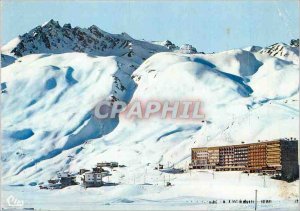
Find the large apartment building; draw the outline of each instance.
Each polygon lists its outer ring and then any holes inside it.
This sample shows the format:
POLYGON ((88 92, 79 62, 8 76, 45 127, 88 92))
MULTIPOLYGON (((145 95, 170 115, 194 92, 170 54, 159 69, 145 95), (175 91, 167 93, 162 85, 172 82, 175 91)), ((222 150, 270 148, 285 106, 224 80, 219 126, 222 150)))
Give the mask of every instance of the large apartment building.
POLYGON ((298 152, 298 140, 294 139, 278 139, 280 140, 267 141, 248 144, 242 144, 236 145, 192 148, 190 169, 214 169, 217 171, 243 171, 251 173, 254 172, 259 172, 276 173, 281 175, 281 177, 287 180, 293 180, 299 177, 298 152))

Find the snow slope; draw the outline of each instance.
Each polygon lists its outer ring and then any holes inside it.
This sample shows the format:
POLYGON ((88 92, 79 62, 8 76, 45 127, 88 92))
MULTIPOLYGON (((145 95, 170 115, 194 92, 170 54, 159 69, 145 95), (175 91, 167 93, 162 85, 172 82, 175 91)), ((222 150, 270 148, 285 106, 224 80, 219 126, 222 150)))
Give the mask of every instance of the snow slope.
MULTIPOLYGON (((214 55, 184 55, 176 53, 159 53, 150 58, 135 71, 127 60, 117 57, 93 57, 80 53, 68 53, 56 55, 31 55, 20 58, 18 62, 3 68, 2 81, 6 83, 6 93, 2 93, 3 133, 3 180, 6 185, 38 183, 55 176, 56 171, 65 170, 75 172, 82 168, 90 168, 100 161, 111 160, 127 165, 126 170, 120 170, 111 177, 111 181, 129 183, 135 178, 143 178, 148 167, 147 177, 152 178, 149 182, 154 183, 163 177, 152 169, 159 163, 173 163, 179 167, 186 167, 190 159, 190 147, 257 141, 259 139, 270 139, 284 137, 298 137, 298 82, 294 77, 299 74, 297 66, 271 57, 259 61, 263 64, 246 81, 243 77, 220 70, 222 63, 213 64, 214 55), (119 120, 100 121, 93 118, 91 111, 99 99, 108 98, 112 96, 129 101, 157 99, 155 100, 198 99, 203 101, 207 121, 193 121, 163 120, 154 118, 137 121, 128 120, 121 116, 119 120), (114 85, 114 75, 118 75, 121 83, 125 88, 123 92, 114 85), (270 86, 261 86, 267 81, 270 86)), ((124 188, 121 184, 112 193, 113 200, 119 199, 127 190, 120 191, 124 188)), ((127 196, 135 201, 142 198, 131 198, 136 194, 129 191, 127 196)), ((236 55, 239 51, 234 56, 228 59, 237 64, 236 55)), ((192 189, 185 194, 193 196, 196 190, 192 189)), ((239 65, 233 66, 239 72, 243 72, 239 65)), ((293 191, 284 197, 295 197, 293 191)), ((215 192, 207 193, 207 197, 212 198, 215 192)), ((165 197, 170 198, 174 197, 169 191, 165 197)), ((193 185, 192 180, 182 186, 193 185)), ((180 180, 174 179, 173 183, 178 184, 180 180)), ((147 191, 158 191, 158 187, 147 191)), ((298 183, 288 184, 290 188, 298 183)), ((224 67, 230 67, 225 62, 224 67)), ((133 189, 138 188, 133 184, 133 189)), ((246 189, 252 187, 247 185, 246 189)))
MULTIPOLYGON (((254 210, 254 204, 233 203, 233 200, 254 200, 254 189, 258 190, 258 210, 298 210, 298 206, 294 199, 296 198, 293 194, 297 192, 299 187, 297 183, 285 184, 281 181, 265 178, 265 183, 263 177, 253 174, 248 175, 236 172, 219 172, 213 173, 209 171, 194 171, 181 175, 170 175, 170 181, 175 185, 170 187, 163 187, 164 175, 154 174, 146 178, 146 183, 152 183, 152 185, 144 184, 144 178, 132 177, 128 180, 122 179, 122 175, 129 173, 118 169, 110 180, 120 181, 122 185, 112 186, 104 186, 100 188, 89 189, 85 189, 79 186, 74 186, 59 190, 36 190, 32 187, 20 187, 10 188, 4 187, 5 195, 13 194, 16 198, 24 200, 25 207, 45 210, 50 208, 54 210, 159 210, 254 210), (266 204, 260 203, 260 200, 267 200, 272 200, 272 203, 266 204), (214 199, 218 204, 210 204, 214 199), (285 198, 286 195, 290 195, 290 198, 285 198)), ((168 180, 168 175, 165 175, 165 179, 168 180)), ((8 204, 4 201, 4 205, 8 204)))
MULTIPOLYGON (((188 54, 177 52, 147 53, 147 60, 142 63, 142 54, 136 53, 137 57, 126 57, 116 49, 96 54, 70 51, 69 47, 49 52, 34 52, 39 54, 31 54, 26 51, 15 62, 4 67, 1 72, 2 102, 2 146, 4 150, 1 157, 3 173, 4 195, 15 194, 29 205, 47 210, 52 204, 39 205, 40 201, 53 199, 58 196, 68 201, 62 201, 57 204, 69 210, 81 198, 92 204, 97 202, 100 208, 108 203, 133 207, 156 206, 160 207, 164 204, 174 208, 192 208, 188 201, 202 209, 207 207, 196 202, 208 199, 254 198, 250 195, 256 187, 261 190, 261 198, 271 198, 278 201, 298 198, 298 181, 291 183, 267 179, 267 187, 262 186, 261 178, 256 175, 246 176, 236 172, 218 173, 216 184, 211 181, 212 189, 204 181, 211 177, 209 172, 198 172, 190 176, 188 172, 170 177, 174 186, 166 188, 162 185, 163 177, 168 178, 168 174, 153 170, 158 163, 185 168, 190 160, 190 147, 251 142, 287 137, 295 137, 299 139, 299 70, 296 62, 292 62, 265 54, 238 49, 212 54, 188 54), (128 102, 155 100, 162 102, 166 100, 201 100, 206 121, 161 119, 156 117, 142 120, 128 120, 123 116, 113 119, 98 120, 94 117, 93 112, 96 104, 102 99, 121 100, 128 102), (91 168, 99 161, 116 161, 127 166, 113 171, 110 180, 120 185, 84 191, 77 187, 66 188, 62 191, 44 192, 29 184, 44 182, 55 176, 57 171, 77 172, 81 168, 91 168), (239 177, 243 177, 238 188, 235 182, 239 177), (21 191, 32 193, 25 197, 21 191), (139 185, 145 182, 154 185, 139 185)), ((133 41, 140 44, 135 48, 144 52, 144 41, 133 41)), ((274 208, 280 208, 284 205, 279 203, 274 208)), ((291 204, 291 208, 295 208, 295 204, 291 204)))

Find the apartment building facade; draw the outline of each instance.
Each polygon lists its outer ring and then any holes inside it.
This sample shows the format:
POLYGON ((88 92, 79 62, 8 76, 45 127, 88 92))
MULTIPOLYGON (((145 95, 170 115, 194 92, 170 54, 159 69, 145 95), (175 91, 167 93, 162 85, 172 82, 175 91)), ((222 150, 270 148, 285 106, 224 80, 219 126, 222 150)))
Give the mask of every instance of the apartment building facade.
POLYGON ((190 168, 193 169, 214 169, 217 171, 243 171, 251 173, 256 172, 262 172, 274 174, 280 174, 285 180, 293 180, 299 177, 298 152, 298 140, 292 139, 278 139, 280 140, 267 141, 248 144, 244 144, 224 146, 210 147, 192 148, 192 152, 190 168))
POLYGON ((194 162, 193 161, 194 166, 195 166, 200 169, 207 169, 208 167, 208 148, 204 147, 205 148, 193 148, 192 151, 192 159, 194 162))
POLYGON ((214 169, 215 167, 219 162, 220 157, 219 154, 219 147, 210 147, 206 150, 208 151, 207 156, 208 156, 207 160, 208 159, 207 163, 208 169, 214 169))
POLYGON ((264 167, 267 167, 267 162, 266 143, 256 143, 254 144, 250 144, 248 147, 248 166, 247 164, 248 169, 252 172, 257 172, 261 171, 264 167))

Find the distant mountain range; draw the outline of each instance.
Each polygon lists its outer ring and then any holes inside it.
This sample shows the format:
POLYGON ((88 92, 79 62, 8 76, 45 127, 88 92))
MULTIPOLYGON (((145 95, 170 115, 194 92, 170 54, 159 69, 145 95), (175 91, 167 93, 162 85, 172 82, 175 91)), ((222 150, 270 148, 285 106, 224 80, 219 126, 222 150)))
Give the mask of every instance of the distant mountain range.
MULTIPOLYGON (((16 57, 20 57, 31 54, 46 53, 53 54, 71 52, 83 52, 91 55, 100 56, 117 56, 129 59, 137 64, 140 64, 152 55, 158 52, 168 52, 172 51, 187 54, 191 54, 198 53, 196 48, 191 45, 187 44, 182 45, 180 48, 170 41, 154 41, 150 42, 142 40, 136 40, 124 32, 120 34, 111 34, 102 30, 94 25, 87 28, 73 27, 69 24, 65 24, 61 26, 58 21, 51 20, 14 39, 2 47, 2 66, 6 66, 14 61, 16 57)), ((297 40, 292 40, 290 45, 279 43, 274 44, 265 48, 254 46, 245 49, 252 52, 257 51, 263 54, 267 54, 292 61, 299 63, 299 60, 297 56, 299 53, 299 39, 297 40)))

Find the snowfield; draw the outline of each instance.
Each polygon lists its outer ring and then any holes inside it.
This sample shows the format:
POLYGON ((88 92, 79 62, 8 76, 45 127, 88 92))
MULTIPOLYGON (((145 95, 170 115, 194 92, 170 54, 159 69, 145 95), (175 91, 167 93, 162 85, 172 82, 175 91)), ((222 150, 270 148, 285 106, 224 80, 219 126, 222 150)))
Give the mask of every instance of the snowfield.
MULTIPOLYGON (((185 54, 178 52, 161 52, 161 45, 155 54, 144 61, 122 55, 105 56, 76 52, 71 52, 56 54, 47 53, 31 54, 20 57, 10 64, 3 65, 1 71, 2 107, 2 202, 5 208, 9 208, 5 199, 11 195, 24 201, 24 207, 39 209, 205 209, 233 209, 254 210, 254 204, 222 204, 222 200, 254 200, 254 190, 258 189, 258 200, 271 199, 272 204, 259 204, 259 209, 296 210, 298 205, 294 200, 299 198, 299 181, 289 183, 253 174, 248 175, 238 172, 187 171, 181 174, 167 174, 154 169, 159 163, 186 169, 190 160, 190 151, 192 147, 245 143, 288 137, 295 137, 299 140, 299 71, 297 61, 291 61, 294 57, 278 58, 256 51, 238 49, 212 54, 185 54), (98 102, 109 99, 129 102, 156 100, 160 102, 180 100, 201 100, 206 121, 161 119, 156 117, 139 120, 130 120, 122 116, 112 119, 98 120, 94 115, 94 109, 98 102), (92 169, 100 161, 115 161, 127 167, 113 169, 111 177, 105 177, 103 181, 115 184, 86 190, 78 185, 59 190, 39 190, 38 184, 56 176, 56 171, 78 172, 80 168, 92 169), (164 180, 173 183, 170 187, 164 187, 164 180), (208 204, 212 200, 218 200, 218 204, 208 204)), ((138 46, 144 46, 141 40, 138 46)))
MULTIPOLYGON (((254 200, 254 190, 258 190, 258 210, 297 210, 297 204, 294 199, 298 196, 294 195, 298 190, 298 182, 294 182, 288 185, 284 182, 266 178, 265 183, 263 177, 253 174, 248 175, 236 172, 219 172, 213 173, 209 171, 194 171, 179 175, 171 175, 170 180, 173 185, 172 187, 165 187, 163 184, 164 179, 162 174, 154 172, 145 179, 142 177, 136 177, 135 182, 133 177, 128 177, 120 180, 122 173, 127 175, 128 171, 118 169, 114 174, 115 177, 108 179, 118 181, 122 184, 115 186, 104 186, 100 188, 95 188, 85 189, 79 186, 68 187, 61 190, 38 190, 33 187, 14 187, 14 189, 8 187, 4 187, 4 198, 12 193, 16 198, 24 200, 24 207, 28 208, 60 210, 101 210, 113 210, 120 209, 125 210, 129 209, 138 210, 144 209, 159 210, 165 209, 180 210, 235 210, 239 209, 244 210, 254 210, 254 204, 233 203, 233 200, 254 200), (273 201, 269 204, 260 203, 265 198, 273 201), (216 200, 217 204, 210 204, 211 200, 216 200), (286 198, 287 194, 291 196, 286 198)), ((167 175, 165 180, 169 180, 167 175)))

